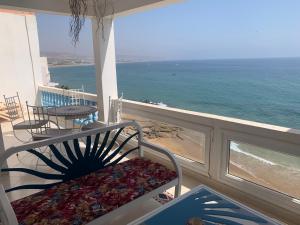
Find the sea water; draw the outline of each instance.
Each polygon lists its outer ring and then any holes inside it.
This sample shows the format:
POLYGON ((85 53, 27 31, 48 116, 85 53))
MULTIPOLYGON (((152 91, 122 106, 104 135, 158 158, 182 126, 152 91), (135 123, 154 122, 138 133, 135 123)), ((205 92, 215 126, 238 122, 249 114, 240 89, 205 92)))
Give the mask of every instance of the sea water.
MULTIPOLYGON (((221 60, 181 61, 128 63, 117 64, 117 73, 119 94, 123 93, 125 99, 140 101, 160 102, 172 107, 227 116, 293 128, 300 129, 300 58, 278 58, 276 59, 243 59, 221 60)), ((83 85, 87 92, 96 93, 95 66, 75 66, 71 67, 50 68, 50 72, 53 81, 71 88, 79 88, 83 85)), ((280 165, 284 168, 293 168, 300 172, 300 158, 277 153, 257 146, 246 146, 241 143, 231 142, 231 150, 252 158, 270 166, 280 165)))
MULTIPOLYGON (((119 94, 123 93, 125 99, 140 101, 160 102, 172 107, 232 117, 300 129, 300 58, 275 58, 273 59, 239 59, 217 60, 181 61, 151 62, 125 63, 117 64, 117 73, 119 94)), ((78 88, 83 85, 87 92, 96 93, 95 74, 95 66, 76 66, 71 67, 50 68, 51 77, 53 81, 71 88, 78 88)))

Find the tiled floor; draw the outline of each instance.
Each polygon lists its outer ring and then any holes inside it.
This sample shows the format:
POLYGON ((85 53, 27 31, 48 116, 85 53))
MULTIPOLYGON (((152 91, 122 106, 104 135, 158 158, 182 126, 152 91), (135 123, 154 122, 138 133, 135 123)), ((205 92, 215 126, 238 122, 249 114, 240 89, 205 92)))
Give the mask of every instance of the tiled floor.
MULTIPOLYGON (((160 204, 152 199, 143 204, 137 206, 125 214, 113 219, 109 225, 119 225, 126 224, 131 221, 147 213, 160 206, 160 204)), ((39 170, 43 170, 47 167, 45 167, 28 153, 20 153, 18 156, 16 155, 11 156, 8 162, 8 166, 22 166, 26 165, 27 169, 29 167, 34 169, 38 165, 39 170)), ((14 175, 16 174, 11 173, 11 175, 5 174, 1 176, 1 182, 5 187, 14 186, 19 184, 30 183, 34 183, 39 178, 33 178, 32 176, 24 174, 14 175)), ((4 140, 5 148, 7 149, 13 146, 19 145, 23 144, 15 138, 11 130, 10 123, 1 123, 2 131, 4 135, 4 140)), ((199 185, 199 181, 185 175, 183 178, 182 190, 182 194, 188 191, 195 186, 199 185)), ((28 190, 24 191, 16 191, 9 195, 10 200, 14 200, 31 194, 35 191, 28 190)), ((17 134, 20 139, 25 140, 30 140, 30 134, 26 132, 22 131, 18 131, 17 134)), ((174 193, 174 188, 167 191, 170 193, 174 193)))

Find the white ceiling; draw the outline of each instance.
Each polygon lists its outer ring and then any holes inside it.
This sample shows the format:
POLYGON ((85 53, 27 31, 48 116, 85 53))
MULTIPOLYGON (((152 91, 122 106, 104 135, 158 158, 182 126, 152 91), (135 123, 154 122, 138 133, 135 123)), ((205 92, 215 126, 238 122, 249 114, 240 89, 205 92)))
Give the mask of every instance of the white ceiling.
MULTIPOLYGON (((63 14, 70 14, 69 5, 69 0, 0 0, 0 8, 20 10, 24 11, 35 12, 43 12, 63 14)), ((147 8, 159 7, 163 5, 169 4, 182 1, 184 0, 113 0, 114 11, 115 15, 119 15, 149 9, 147 8)), ((88 0, 90 3, 88 9, 88 16, 94 16, 94 11, 92 7, 93 6, 92 1, 94 0, 88 0)), ((100 0, 103 1, 105 0, 100 0)))

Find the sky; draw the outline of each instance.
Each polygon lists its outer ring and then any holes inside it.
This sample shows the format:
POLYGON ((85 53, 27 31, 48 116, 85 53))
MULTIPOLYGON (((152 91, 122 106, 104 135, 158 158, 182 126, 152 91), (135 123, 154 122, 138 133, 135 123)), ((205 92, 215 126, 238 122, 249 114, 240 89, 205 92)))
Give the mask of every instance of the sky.
MULTIPOLYGON (((180 60, 230 58, 252 58, 275 57, 300 57, 300 0, 187 0, 180 3, 125 16, 115 18, 115 30, 116 52, 119 55, 157 60, 180 60)), ((93 56, 91 22, 87 20, 80 36, 80 43, 75 49, 72 45, 68 32, 69 28, 69 17, 45 14, 38 14, 37 18, 41 52, 58 52, 89 56, 93 56)))

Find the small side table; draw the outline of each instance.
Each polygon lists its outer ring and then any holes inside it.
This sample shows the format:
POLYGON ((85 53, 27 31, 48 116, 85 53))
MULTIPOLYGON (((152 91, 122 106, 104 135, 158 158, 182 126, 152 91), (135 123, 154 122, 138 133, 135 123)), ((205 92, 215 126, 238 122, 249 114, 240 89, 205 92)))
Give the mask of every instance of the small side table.
POLYGON ((64 117, 65 121, 65 127, 66 125, 66 121, 68 120, 83 119, 96 112, 97 112, 97 108, 93 106, 75 105, 70 105, 72 106, 64 106, 49 108, 47 111, 47 112, 49 116, 64 117))
POLYGON ((280 222, 266 216, 240 203, 205 186, 202 185, 195 188, 189 192, 177 198, 142 217, 130 223, 129 225, 203 225, 209 224, 210 225, 257 225, 279 225, 280 222))

